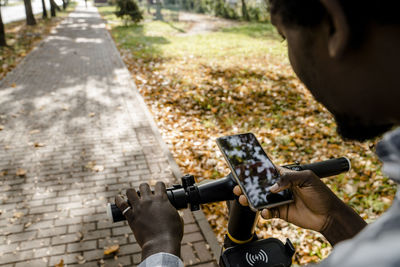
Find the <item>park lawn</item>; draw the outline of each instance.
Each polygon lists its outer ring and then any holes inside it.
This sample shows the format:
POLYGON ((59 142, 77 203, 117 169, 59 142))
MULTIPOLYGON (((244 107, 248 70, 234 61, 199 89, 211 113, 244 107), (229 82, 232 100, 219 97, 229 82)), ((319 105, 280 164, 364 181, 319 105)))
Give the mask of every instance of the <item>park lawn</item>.
MULTIPOLYGON (((298 161, 305 163, 320 161, 334 157, 347 156, 352 160, 352 170, 348 173, 324 179, 330 188, 369 222, 373 221, 391 205, 397 186, 381 174, 379 161, 372 150, 377 140, 365 143, 344 141, 337 135, 335 122, 330 114, 316 102, 291 70, 287 57, 286 46, 269 23, 243 23, 214 32, 196 35, 184 35, 190 32, 190 24, 182 22, 164 22, 147 20, 142 24, 126 26, 112 14, 114 7, 99 7, 104 18, 108 20, 108 27, 138 87, 153 115, 182 172, 194 174, 198 181, 223 177, 230 172, 214 140, 220 136, 253 131, 276 164, 281 165, 298 161)), ((281 220, 259 220, 257 232, 260 236, 267 237, 290 238, 296 247, 295 263, 303 264, 318 261, 329 254, 331 247, 320 234, 298 228, 281 220)), ((220 242, 226 230, 227 209, 224 202, 202 206, 204 211, 220 242)))
MULTIPOLYGON (((0 48, 0 80, 10 71, 15 68, 20 61, 45 37, 49 34, 52 28, 54 27, 74 9, 77 2, 71 1, 65 11, 57 12, 57 17, 45 20, 42 19, 42 14, 36 14, 35 17, 37 24, 33 26, 27 26, 25 20, 13 22, 5 24, 6 39, 8 47, 0 48)), ((50 12, 48 12, 48 16, 50 17, 50 12)))

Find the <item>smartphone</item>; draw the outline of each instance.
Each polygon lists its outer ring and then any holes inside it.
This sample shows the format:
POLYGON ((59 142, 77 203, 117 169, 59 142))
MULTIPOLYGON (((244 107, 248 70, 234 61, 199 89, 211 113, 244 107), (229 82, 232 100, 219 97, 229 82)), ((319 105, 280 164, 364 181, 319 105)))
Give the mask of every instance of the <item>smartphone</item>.
POLYGON ((248 200, 249 206, 254 212, 264 208, 269 208, 293 202, 293 195, 289 188, 278 193, 271 193, 269 188, 279 180, 279 172, 267 155, 256 138, 252 133, 241 134, 217 138, 217 143, 228 164, 233 176, 236 180, 242 191, 248 200))

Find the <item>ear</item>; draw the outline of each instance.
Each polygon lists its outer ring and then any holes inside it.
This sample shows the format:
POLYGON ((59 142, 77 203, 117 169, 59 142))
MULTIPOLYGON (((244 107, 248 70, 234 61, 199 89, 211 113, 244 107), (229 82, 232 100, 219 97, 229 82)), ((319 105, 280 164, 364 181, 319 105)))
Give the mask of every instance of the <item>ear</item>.
POLYGON ((321 4, 325 7, 329 17, 331 18, 332 24, 333 29, 331 30, 331 34, 329 38, 328 47, 329 55, 333 58, 341 57, 345 51, 349 44, 350 40, 350 26, 348 22, 347 18, 342 6, 338 0, 320 0, 321 4))

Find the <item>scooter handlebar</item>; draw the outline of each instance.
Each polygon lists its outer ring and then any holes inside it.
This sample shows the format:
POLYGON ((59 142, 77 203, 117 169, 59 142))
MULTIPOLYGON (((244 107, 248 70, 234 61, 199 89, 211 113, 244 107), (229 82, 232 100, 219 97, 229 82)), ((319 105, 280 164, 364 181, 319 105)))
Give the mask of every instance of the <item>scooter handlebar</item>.
MULTIPOLYGON (((177 209, 186 209, 189 204, 192 211, 200 209, 200 204, 230 200, 234 200, 233 187, 237 184, 231 173, 227 176, 217 180, 195 184, 194 177, 190 175, 186 175, 181 178, 182 182, 182 185, 174 185, 171 187, 166 189, 167 196, 172 205, 177 209)), ((311 170, 320 178, 328 177, 349 171, 351 167, 350 160, 346 156, 325 161, 302 165, 296 164, 286 165, 281 167, 297 171, 306 170, 311 170)), ((115 204, 107 203, 107 216, 114 222, 125 220, 125 217, 115 204)))

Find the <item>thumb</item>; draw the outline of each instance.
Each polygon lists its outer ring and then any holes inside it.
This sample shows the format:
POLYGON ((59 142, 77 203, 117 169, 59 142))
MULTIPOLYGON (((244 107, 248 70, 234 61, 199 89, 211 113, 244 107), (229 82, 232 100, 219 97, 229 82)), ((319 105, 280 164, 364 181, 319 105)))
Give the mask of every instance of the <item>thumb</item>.
POLYGON ((312 171, 308 170, 305 170, 301 171, 285 171, 281 176, 278 182, 273 185, 270 189, 271 193, 276 193, 295 186, 299 187, 303 187, 310 186, 316 183, 319 179, 312 171))

